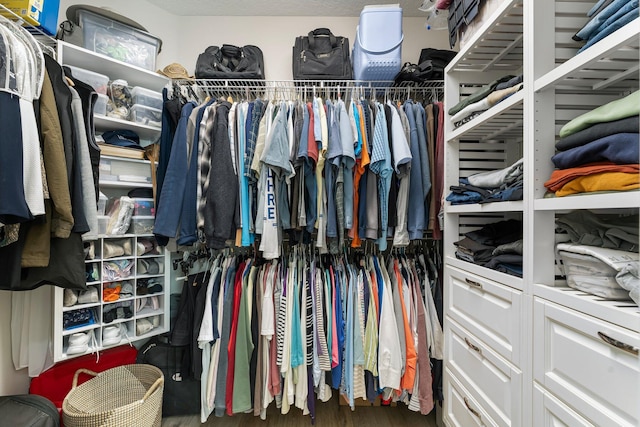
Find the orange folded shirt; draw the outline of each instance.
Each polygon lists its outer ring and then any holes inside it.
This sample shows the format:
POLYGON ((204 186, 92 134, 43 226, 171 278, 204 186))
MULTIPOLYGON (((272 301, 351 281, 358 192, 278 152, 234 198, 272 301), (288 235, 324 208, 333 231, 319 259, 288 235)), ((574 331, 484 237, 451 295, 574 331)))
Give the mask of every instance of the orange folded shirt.
POLYGON ((620 165, 609 162, 595 162, 572 168, 556 170, 553 171, 549 180, 543 185, 551 191, 557 191, 569 182, 578 177, 591 175, 599 173, 609 172, 640 173, 640 164, 630 164, 620 165))
POLYGON ((626 191, 640 188, 640 174, 636 173, 613 172, 605 172, 592 175, 579 177, 574 179, 566 184, 556 192, 556 196, 559 197, 580 193, 603 191, 626 191))
POLYGON ((121 286, 120 284, 115 285, 117 286, 111 287, 107 286, 103 288, 103 301, 106 302, 111 302, 116 301, 120 298, 121 286))

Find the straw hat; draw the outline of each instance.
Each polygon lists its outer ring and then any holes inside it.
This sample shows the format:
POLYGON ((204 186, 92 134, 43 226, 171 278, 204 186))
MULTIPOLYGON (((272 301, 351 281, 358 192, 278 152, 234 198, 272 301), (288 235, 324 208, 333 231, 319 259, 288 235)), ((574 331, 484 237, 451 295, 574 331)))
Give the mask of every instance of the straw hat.
POLYGON ((171 63, 162 69, 157 71, 157 73, 161 74, 169 78, 174 79, 193 79, 193 76, 189 76, 187 70, 181 64, 175 63, 171 63))

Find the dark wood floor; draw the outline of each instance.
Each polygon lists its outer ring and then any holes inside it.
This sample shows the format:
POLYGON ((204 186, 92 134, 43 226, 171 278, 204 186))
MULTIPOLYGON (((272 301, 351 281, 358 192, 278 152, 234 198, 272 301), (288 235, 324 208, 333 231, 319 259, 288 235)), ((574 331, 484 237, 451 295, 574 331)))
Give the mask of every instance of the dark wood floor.
MULTIPOLYGON (((336 397, 325 403, 317 402, 316 426, 323 427, 402 427, 409 426, 436 427, 435 410, 426 417, 411 411, 405 406, 399 403, 397 407, 371 407, 356 406, 355 411, 351 411, 349 406, 340 406, 336 397)), ((281 415, 274 403, 268 408, 267 418, 264 422, 258 417, 248 414, 235 415, 231 417, 218 418, 212 415, 204 426, 229 427, 286 427, 311 426, 310 416, 303 416, 301 411, 293 407, 287 415, 281 415)), ((163 419, 162 427, 200 426, 199 416, 192 417, 170 417, 163 419)))

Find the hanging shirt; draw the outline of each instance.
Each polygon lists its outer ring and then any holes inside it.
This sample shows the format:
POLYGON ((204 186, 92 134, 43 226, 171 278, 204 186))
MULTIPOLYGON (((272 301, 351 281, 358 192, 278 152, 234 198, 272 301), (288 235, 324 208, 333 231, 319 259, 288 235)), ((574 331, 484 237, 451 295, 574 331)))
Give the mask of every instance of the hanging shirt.
POLYGON ((404 103, 404 108, 410 127, 410 146, 412 157, 412 165, 410 175, 409 200, 408 221, 409 239, 417 239, 422 238, 426 225, 424 205, 424 192, 422 180, 423 169, 422 168, 423 161, 419 145, 418 130, 416 123, 413 103, 410 100, 404 103))
POLYGON ((354 150, 354 145, 357 140, 354 134, 351 125, 351 121, 345 105, 343 101, 339 100, 336 106, 336 110, 339 115, 340 140, 342 148, 342 167, 344 195, 344 222, 343 227, 346 229, 351 229, 353 224, 354 190, 353 171, 356 161, 356 156, 354 150))
POLYGON ((380 388, 388 388, 396 390, 400 389, 401 373, 401 355, 397 324, 395 319, 393 305, 393 296, 389 277, 381 262, 379 266, 382 274, 383 280, 384 291, 381 296, 381 307, 379 331, 378 365, 380 388))
POLYGON ((252 352, 254 347, 251 335, 251 323, 250 318, 252 289, 249 288, 249 276, 252 269, 251 261, 248 261, 244 269, 241 280, 242 289, 241 293, 237 323, 236 343, 234 366, 232 409, 233 414, 244 413, 252 408, 250 388, 249 366, 252 352))
POLYGON ((366 168, 370 161, 363 133, 363 127, 357 105, 352 102, 352 111, 356 121, 358 133, 357 132, 358 144, 356 151, 360 148, 360 157, 356 161, 353 181, 354 185, 353 200, 353 212, 354 214, 353 225, 349 234, 352 239, 351 247, 360 247, 361 243, 358 231, 359 225, 358 215, 360 200, 360 193, 359 188, 361 184, 361 179, 365 172, 366 168))
POLYGON ((410 172, 412 164, 412 157, 411 152, 402 123, 401 116, 404 112, 401 108, 399 109, 390 104, 392 115, 392 129, 393 135, 392 139, 393 145, 394 168, 398 177, 399 183, 397 201, 397 225, 394 234, 393 246, 407 247, 409 243, 409 235, 407 229, 408 203, 409 199, 410 179, 410 172))
POLYGON ((226 414, 232 417, 233 413, 234 381, 235 367, 236 345, 238 326, 238 319, 240 311, 242 291, 242 280, 244 269, 246 264, 244 262, 239 265, 235 275, 234 286, 233 312, 231 318, 231 328, 227 350, 228 361, 228 365, 226 381, 225 402, 226 414))
POLYGON ((373 142, 373 150, 370 167, 371 170, 378 175, 378 195, 381 224, 380 237, 377 242, 380 251, 385 251, 387 246, 387 238, 388 204, 389 202, 388 197, 391 184, 391 176, 392 172, 391 161, 391 154, 389 149, 387 127, 387 120, 384 109, 383 104, 376 104, 378 111, 376 118, 375 128, 373 142))
POLYGON ((245 161, 247 140, 246 129, 246 122, 249 120, 248 115, 249 104, 246 102, 242 102, 237 109, 237 115, 238 121, 237 125, 238 131, 238 167, 239 171, 238 176, 239 180, 240 196, 241 228, 242 228, 241 241, 241 246, 249 246, 254 242, 254 237, 250 230, 250 216, 249 179, 245 170, 245 161))
MULTIPOLYGON (((320 253, 327 253, 326 234, 326 195, 324 189, 324 166, 328 143, 327 118, 321 98, 316 98, 314 104, 314 118, 320 126, 320 139, 318 139, 317 131, 315 134, 318 145, 318 157, 316 167, 317 205, 317 217, 315 226, 317 230, 316 247, 320 248, 320 253), (316 111, 318 111, 318 117, 316 117, 316 111)), ((315 127, 316 131, 318 127, 316 123, 315 127)))

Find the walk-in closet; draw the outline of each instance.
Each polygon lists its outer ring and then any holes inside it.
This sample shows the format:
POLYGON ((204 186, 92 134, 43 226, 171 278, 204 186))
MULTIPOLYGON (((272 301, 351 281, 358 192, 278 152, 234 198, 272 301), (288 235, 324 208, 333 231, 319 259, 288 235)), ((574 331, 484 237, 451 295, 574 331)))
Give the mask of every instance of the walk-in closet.
POLYGON ((8 426, 327 426, 640 426, 640 11, 637 0, 402 0, 398 2, 320 0, 138 0, 16 0, 0 2, 0 421, 8 426))

